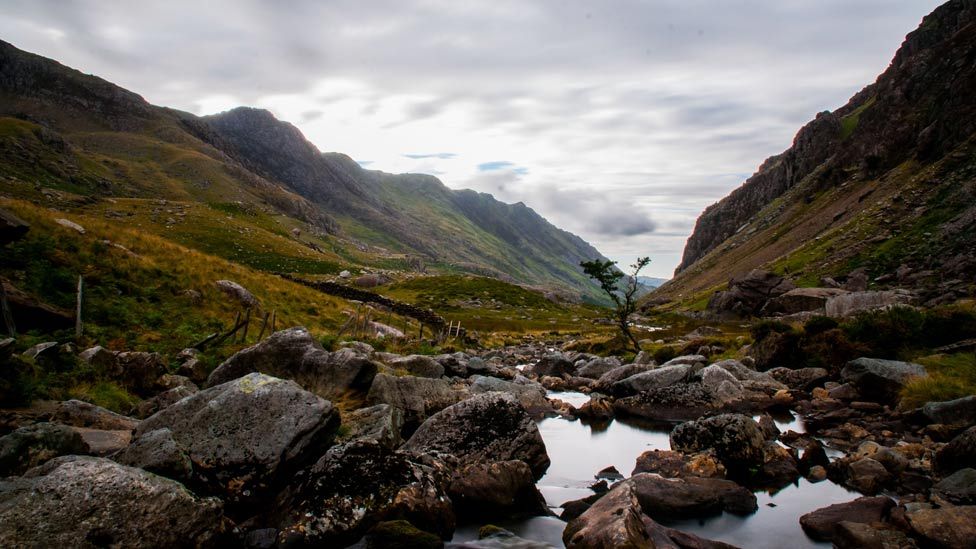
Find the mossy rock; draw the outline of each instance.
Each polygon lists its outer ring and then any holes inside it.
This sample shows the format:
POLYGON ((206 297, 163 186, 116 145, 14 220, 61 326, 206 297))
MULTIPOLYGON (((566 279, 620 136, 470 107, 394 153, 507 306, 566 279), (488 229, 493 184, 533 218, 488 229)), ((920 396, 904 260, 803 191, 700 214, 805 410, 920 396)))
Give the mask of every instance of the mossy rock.
POLYGON ((370 549, 438 549, 444 546, 443 542, 438 536, 419 529, 406 520, 393 520, 379 523, 367 534, 365 548, 370 549))

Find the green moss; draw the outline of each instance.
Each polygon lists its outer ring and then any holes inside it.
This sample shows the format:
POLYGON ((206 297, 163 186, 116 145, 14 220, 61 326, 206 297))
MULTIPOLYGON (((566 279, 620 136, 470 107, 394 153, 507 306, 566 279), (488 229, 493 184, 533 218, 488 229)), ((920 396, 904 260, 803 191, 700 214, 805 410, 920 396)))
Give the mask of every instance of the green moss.
POLYGON ((91 383, 83 383, 69 389, 68 395, 73 398, 91 403, 122 414, 128 414, 133 407, 138 403, 139 399, 129 393, 115 382, 102 380, 91 383))
POLYGON ((929 377, 913 379, 904 387, 901 395, 902 399, 900 405, 904 408, 914 408, 931 401, 945 401, 976 394, 976 355, 969 353, 939 354, 916 358, 915 361, 925 366, 929 377))
POLYGON ((841 140, 845 140, 850 137, 858 126, 860 117, 862 113, 872 106, 876 101, 876 96, 872 96, 869 100, 841 119, 841 140))

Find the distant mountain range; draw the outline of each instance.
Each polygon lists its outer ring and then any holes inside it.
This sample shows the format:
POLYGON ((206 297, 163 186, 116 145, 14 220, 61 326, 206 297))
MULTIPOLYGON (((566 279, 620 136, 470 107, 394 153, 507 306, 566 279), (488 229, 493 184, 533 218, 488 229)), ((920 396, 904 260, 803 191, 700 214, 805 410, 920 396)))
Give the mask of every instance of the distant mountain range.
POLYGON ((798 132, 790 149, 766 160, 747 182, 701 214, 673 279, 654 294, 679 301, 705 303, 702 299, 734 277, 760 267, 792 278, 804 287, 818 285, 824 277, 840 277, 862 267, 876 284, 928 287, 932 302, 950 300, 970 292, 976 267, 976 15, 976 1, 950 0, 924 19, 918 29, 908 35, 886 71, 837 110, 821 112, 798 132))
POLYGON ((281 266, 267 258, 269 244, 258 244, 256 235, 288 235, 287 228, 293 228, 318 255, 311 259, 316 272, 328 273, 358 267, 481 274, 596 302, 602 299, 599 289, 581 272, 579 261, 605 258, 596 249, 577 236, 553 226, 524 203, 504 204, 487 194, 448 188, 435 177, 416 174, 395 175, 363 169, 347 155, 320 152, 298 129, 263 110, 244 108, 204 117, 146 103, 140 96, 106 81, 0 42, 0 180, 5 195, 43 201, 47 188, 78 207, 123 198, 203 204, 217 209, 249 212, 253 226, 239 229, 233 246, 216 245, 210 226, 182 227, 177 219, 168 225, 184 244, 270 269, 281 266))

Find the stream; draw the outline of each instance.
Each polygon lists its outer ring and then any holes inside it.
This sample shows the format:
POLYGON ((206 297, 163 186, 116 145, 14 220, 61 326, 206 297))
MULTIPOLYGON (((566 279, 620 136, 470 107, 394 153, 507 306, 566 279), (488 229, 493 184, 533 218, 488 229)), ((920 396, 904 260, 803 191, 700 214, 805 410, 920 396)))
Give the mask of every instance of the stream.
MULTIPOLYGON (((670 450, 669 426, 617 419, 601 425, 588 425, 581 421, 555 417, 542 419, 538 424, 552 463, 537 485, 552 510, 559 515, 563 503, 593 494, 589 488, 597 472, 613 464, 625 477, 629 477, 639 454, 652 449, 670 450)), ((794 549, 809 547, 831 547, 830 543, 820 543, 808 538, 799 525, 799 516, 830 504, 850 501, 860 495, 827 480, 814 484, 801 477, 798 481, 774 493, 756 492, 759 508, 755 513, 744 517, 725 513, 707 518, 659 522, 665 525, 708 538, 740 546, 760 549, 788 546, 794 549)), ((530 519, 496 524, 528 540, 546 542, 556 547, 564 547, 561 537, 566 523, 555 517, 535 517, 530 519)), ((549 396, 579 407, 590 399, 586 394, 572 392, 551 392, 549 396)), ((774 418, 781 431, 792 430, 803 433, 802 420, 788 414, 774 418)), ((480 525, 458 525, 453 542, 475 540, 480 525)), ((841 454, 828 452, 832 459, 841 454)))

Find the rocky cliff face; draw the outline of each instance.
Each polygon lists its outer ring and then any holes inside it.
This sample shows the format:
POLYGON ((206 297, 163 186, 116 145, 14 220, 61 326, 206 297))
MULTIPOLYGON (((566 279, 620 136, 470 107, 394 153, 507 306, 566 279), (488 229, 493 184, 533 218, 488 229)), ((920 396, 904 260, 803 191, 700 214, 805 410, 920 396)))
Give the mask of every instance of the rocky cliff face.
POLYGON ((907 36, 887 70, 872 84, 857 94, 844 106, 833 112, 823 112, 799 131, 791 148, 779 155, 767 159, 753 176, 728 196, 705 210, 698 220, 675 274, 684 271, 735 233, 773 201, 807 178, 816 179, 811 192, 841 184, 854 176, 863 179, 876 177, 905 162, 933 163, 971 137, 976 129, 976 97, 972 92, 976 85, 974 65, 976 2, 969 0, 952 0, 926 17, 919 28, 907 36))
POLYGON ((976 41, 976 0, 952 0, 939 7, 908 35, 889 66, 875 82, 853 96, 847 104, 833 112, 823 112, 799 131, 790 149, 766 160, 754 175, 724 199, 706 209, 699 218, 674 279, 659 295, 686 298, 760 267, 797 279, 804 285, 816 285, 822 276, 840 276, 863 266, 872 277, 912 284, 924 275, 939 283, 969 279, 968 267, 976 263, 972 250, 976 248, 976 187, 976 144, 976 41))

